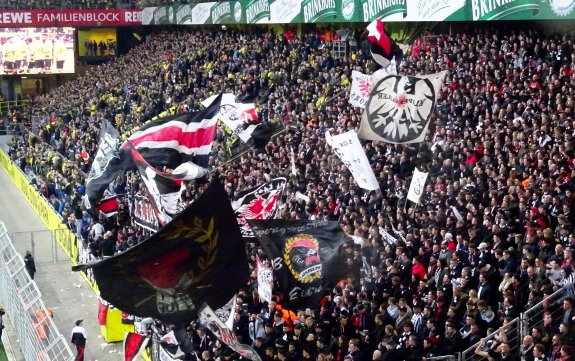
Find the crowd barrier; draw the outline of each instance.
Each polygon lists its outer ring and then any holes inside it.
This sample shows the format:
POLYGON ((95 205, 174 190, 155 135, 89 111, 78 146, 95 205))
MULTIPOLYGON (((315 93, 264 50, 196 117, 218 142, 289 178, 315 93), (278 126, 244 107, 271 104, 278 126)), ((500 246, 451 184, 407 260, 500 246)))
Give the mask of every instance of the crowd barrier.
POLYGON ((42 300, 40 291, 27 272, 21 255, 17 253, 7 232, 4 224, 0 222, 0 296, 18 339, 19 345, 26 361, 72 361, 74 358, 64 336, 59 332, 42 300))
MULTIPOLYGON (((74 233, 65 226, 61 217, 51 206, 48 202, 33 186, 30 181, 20 169, 10 159, 4 151, 0 151, 0 165, 20 192, 25 198, 38 216, 49 230, 54 232, 54 236, 56 241, 74 265, 78 264, 81 255, 79 251, 82 247, 78 243, 77 239, 74 233)), ((98 292, 97 285, 93 278, 87 272, 82 272, 82 275, 97 295, 98 292)))

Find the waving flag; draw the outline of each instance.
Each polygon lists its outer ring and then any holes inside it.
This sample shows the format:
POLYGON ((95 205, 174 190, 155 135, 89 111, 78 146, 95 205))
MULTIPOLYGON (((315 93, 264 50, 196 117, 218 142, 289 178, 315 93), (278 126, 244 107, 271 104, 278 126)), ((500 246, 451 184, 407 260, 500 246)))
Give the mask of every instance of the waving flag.
POLYGON ((403 52, 399 46, 393 40, 389 38, 385 31, 384 24, 380 19, 376 19, 367 26, 368 35, 367 37, 371 44, 371 52, 374 59, 378 64, 385 68, 387 67, 394 57, 396 61, 400 61, 403 55, 403 52))
POLYGON ((240 194, 239 199, 232 204, 238 223, 241 226, 242 237, 253 238, 254 236, 246 220, 249 219, 270 219, 274 218, 278 208, 278 201, 281 197, 287 181, 286 178, 279 177, 256 188, 252 189, 240 194))
MULTIPOLYGON (((220 120, 233 132, 237 132, 242 131, 245 124, 252 124, 258 122, 259 118, 256 112, 256 108, 254 103, 244 103, 238 102, 234 94, 230 93, 223 93, 220 105, 220 110, 216 117, 220 120)), ((216 98, 216 96, 212 96, 202 101, 202 105, 207 108, 207 107, 211 106, 216 98)))
POLYGON ((86 194, 84 197, 84 208, 93 215, 96 214, 95 210, 95 206, 102 197, 108 186, 125 167, 126 157, 119 151, 120 139, 119 132, 105 119, 101 124, 100 138, 97 151, 87 178, 86 185, 86 194))
MULTIPOLYGON (((214 100, 209 107, 201 111, 169 116, 151 122, 143 126, 128 138, 146 160, 154 167, 166 166, 173 169, 186 162, 191 161, 203 167, 207 166, 212 143, 216 128, 216 117, 220 109, 222 96, 220 93, 214 100)), ((122 149, 129 149, 128 143, 124 142, 122 149)))
POLYGON ((249 360, 256 361, 261 361, 261 359, 255 350, 248 345, 239 343, 233 332, 226 323, 227 315, 218 314, 220 310, 214 311, 209 305, 204 305, 199 312, 199 322, 204 325, 221 341, 241 356, 249 360))
POLYGON ((342 279, 346 276, 345 257, 343 249, 343 244, 347 239, 337 222, 317 221, 252 220, 248 220, 250 225, 269 259, 274 260, 274 272, 279 285, 278 291, 282 293, 289 307, 295 309, 304 309, 308 307, 316 307, 322 297, 328 292, 342 279))
POLYGON ((173 173, 167 173, 161 172, 152 167, 142 156, 128 139, 128 144, 131 149, 133 159, 140 173, 142 179, 146 187, 149 201, 152 206, 161 225, 167 224, 180 210, 180 200, 182 189, 182 180, 186 180, 198 178, 207 174, 207 170, 190 162, 185 163, 176 168, 173 173))
POLYGON ((435 109, 438 93, 445 77, 446 72, 417 77, 413 76, 407 76, 389 75, 382 72, 376 72, 373 76, 373 87, 363 115, 358 135, 364 139, 397 144, 419 143, 423 141, 428 130, 430 118, 435 109))
POLYGON ((198 310, 204 303, 216 309, 222 307, 245 285, 249 278, 249 271, 244 242, 224 187, 215 180, 194 202, 151 237, 122 253, 98 262, 72 267, 74 271, 92 269, 102 298, 118 308, 135 316, 155 318, 167 323, 182 324, 190 322, 197 317, 198 310))

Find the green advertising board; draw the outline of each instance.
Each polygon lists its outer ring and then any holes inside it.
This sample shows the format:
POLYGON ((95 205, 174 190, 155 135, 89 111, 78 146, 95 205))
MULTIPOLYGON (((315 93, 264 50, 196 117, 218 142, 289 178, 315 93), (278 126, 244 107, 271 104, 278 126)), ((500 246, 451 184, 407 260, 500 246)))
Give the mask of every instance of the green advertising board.
POLYGON ((191 5, 178 5, 144 8, 142 14, 142 25, 179 25, 202 24, 247 24, 264 23, 272 24, 369 22, 378 18, 388 22, 433 21, 484 21, 507 20, 546 20, 575 19, 575 0, 239 0, 199 3, 191 5))

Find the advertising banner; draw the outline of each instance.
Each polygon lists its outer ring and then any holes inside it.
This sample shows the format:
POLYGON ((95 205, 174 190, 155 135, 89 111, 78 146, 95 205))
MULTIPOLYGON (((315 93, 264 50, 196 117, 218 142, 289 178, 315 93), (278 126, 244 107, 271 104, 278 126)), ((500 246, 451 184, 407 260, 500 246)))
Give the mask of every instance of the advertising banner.
POLYGON ((141 15, 143 25, 235 24, 269 23, 274 24, 299 23, 369 22, 379 18, 386 22, 445 21, 483 21, 506 20, 542 20, 575 19, 575 0, 512 0, 508 1, 490 0, 323 0, 239 0, 235 1, 211 2, 189 5, 177 5, 145 8, 141 15))
POLYGON ((101 26, 130 26, 142 24, 141 15, 141 10, 137 9, 68 9, 64 10, 0 10, 0 27, 43 27, 64 26, 77 27, 88 26, 92 27, 101 26))

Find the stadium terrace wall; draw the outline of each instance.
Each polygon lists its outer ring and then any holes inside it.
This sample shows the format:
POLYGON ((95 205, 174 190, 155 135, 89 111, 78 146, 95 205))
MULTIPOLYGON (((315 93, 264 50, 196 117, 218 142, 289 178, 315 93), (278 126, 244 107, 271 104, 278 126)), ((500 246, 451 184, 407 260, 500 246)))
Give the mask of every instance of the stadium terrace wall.
MULTIPOLYGON (((47 228, 52 231, 56 241, 69 258, 74 265, 78 264, 79 256, 79 249, 76 236, 64 225, 61 217, 50 205, 46 200, 32 185, 28 179, 24 174, 10 159, 4 152, 0 150, 0 166, 6 173, 22 195, 24 196, 32 208, 40 218, 47 228)), ((98 292, 97 286, 93 278, 85 272, 80 272, 97 295, 98 292)))
POLYGON ((235 24, 332 23, 355 22, 367 22, 380 18, 387 22, 444 21, 481 21, 504 20, 550 20, 575 19, 575 0, 396 0, 239 0, 231 1, 210 2, 187 5, 178 5, 144 8, 142 12, 142 25, 149 25, 235 24))

